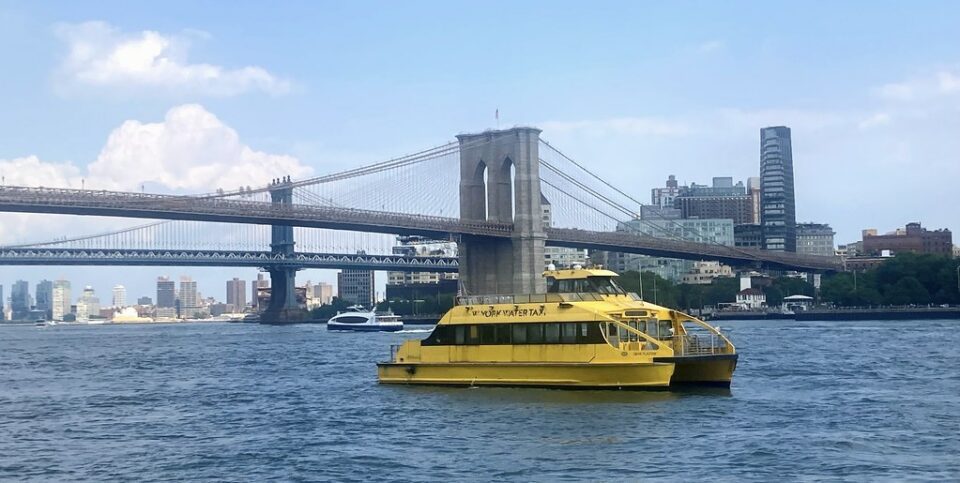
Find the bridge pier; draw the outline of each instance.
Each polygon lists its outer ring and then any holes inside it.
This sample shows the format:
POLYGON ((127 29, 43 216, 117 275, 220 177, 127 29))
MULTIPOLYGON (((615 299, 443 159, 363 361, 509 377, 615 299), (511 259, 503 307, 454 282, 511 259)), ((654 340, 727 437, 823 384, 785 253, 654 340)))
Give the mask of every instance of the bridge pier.
MULTIPOLYGON (((306 314, 297 306, 295 280, 297 269, 285 267, 274 267, 267 270, 271 280, 271 296, 268 305, 261 318, 265 322, 272 323, 295 322, 305 319, 306 314)), ((271 250, 272 255, 292 256, 295 252, 295 246, 293 225, 272 225, 271 250)), ((283 178, 272 183, 269 190, 272 203, 279 208, 290 207, 293 202, 293 188, 289 178, 283 178)))
POLYGON ((520 127, 477 134, 457 135, 460 145, 460 219, 514 223, 514 233, 508 240, 464 235, 459 241, 460 277, 468 294, 545 293, 545 283, 541 275, 543 268, 545 236, 542 217, 539 165, 539 128, 520 127))

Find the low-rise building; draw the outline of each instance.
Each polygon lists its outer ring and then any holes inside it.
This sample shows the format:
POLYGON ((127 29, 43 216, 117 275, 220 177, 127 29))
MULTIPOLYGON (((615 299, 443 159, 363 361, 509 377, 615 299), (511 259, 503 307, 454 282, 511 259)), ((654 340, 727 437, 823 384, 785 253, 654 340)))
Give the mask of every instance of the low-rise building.
POLYGON ((697 261, 689 271, 683 275, 681 281, 685 284, 711 284, 714 279, 722 277, 733 277, 734 275, 732 268, 717 261, 697 261))
POLYGON ((835 256, 834 238, 835 232, 828 224, 812 223, 798 223, 796 227, 797 245, 797 253, 809 255, 830 256, 835 256))
POLYGON ((899 229, 893 232, 882 235, 877 235, 875 230, 865 230, 863 236, 863 254, 869 256, 878 256, 885 250, 891 251, 894 255, 906 252, 952 256, 953 250, 952 234, 948 229, 930 230, 923 228, 919 222, 907 223, 905 229, 899 229))
POLYGON ((750 310, 755 310, 760 309, 766 306, 766 298, 764 293, 762 290, 755 288, 747 288, 740 291, 736 294, 736 304, 750 310))

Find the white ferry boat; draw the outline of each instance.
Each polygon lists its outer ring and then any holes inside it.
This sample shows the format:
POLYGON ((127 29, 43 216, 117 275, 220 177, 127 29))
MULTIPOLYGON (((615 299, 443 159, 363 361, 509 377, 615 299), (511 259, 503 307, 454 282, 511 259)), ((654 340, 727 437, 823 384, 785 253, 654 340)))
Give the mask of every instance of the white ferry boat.
POLYGON ((341 313, 331 318, 327 323, 327 330, 348 331, 374 331, 393 332, 403 330, 403 323, 398 315, 391 314, 378 314, 372 311, 364 311, 362 307, 356 306, 352 306, 348 312, 341 313))

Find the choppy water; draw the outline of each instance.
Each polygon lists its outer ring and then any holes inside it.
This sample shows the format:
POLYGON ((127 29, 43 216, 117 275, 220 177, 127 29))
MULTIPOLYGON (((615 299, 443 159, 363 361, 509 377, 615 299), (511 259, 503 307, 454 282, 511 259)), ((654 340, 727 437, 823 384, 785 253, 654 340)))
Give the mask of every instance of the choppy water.
POLYGON ((374 361, 386 358, 389 344, 424 333, 378 334, 328 333, 323 326, 269 326, 230 324, 140 326, 0 327, 0 478, 42 480, 445 480, 772 480, 777 479, 958 480, 960 472, 960 321, 948 322, 866 322, 844 323, 724 322, 742 355, 732 390, 695 393, 417 388, 376 385, 374 361))

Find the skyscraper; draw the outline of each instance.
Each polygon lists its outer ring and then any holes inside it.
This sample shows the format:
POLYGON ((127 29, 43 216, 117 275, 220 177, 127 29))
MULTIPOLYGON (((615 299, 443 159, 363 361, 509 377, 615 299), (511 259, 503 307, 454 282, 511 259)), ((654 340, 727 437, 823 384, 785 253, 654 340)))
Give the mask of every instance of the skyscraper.
POLYGON ((65 316, 71 313, 71 304, 72 298, 71 289, 71 285, 69 281, 60 279, 54 282, 52 290, 52 320, 63 321, 65 316))
POLYGON ((374 297, 374 272, 369 270, 344 269, 338 275, 338 290, 339 298, 352 304, 360 305, 366 308, 372 308, 375 302, 374 297))
POLYGON ((255 309, 259 309, 259 289, 264 288, 270 288, 270 281, 264 278, 263 273, 258 273, 256 281, 251 281, 251 304, 255 309))
POLYGON ((246 304, 246 281, 236 278, 226 281, 226 304, 232 306, 232 312, 240 312, 244 311, 246 304))
POLYGON ((762 128, 760 132, 761 215, 761 224, 763 228, 763 248, 768 250, 796 252, 796 225, 794 181, 791 136, 789 127, 777 126, 762 128))
POLYGON ((126 288, 122 285, 116 285, 113 289, 113 307, 118 308, 122 308, 126 306, 126 288))
POLYGON ((166 277, 158 277, 157 286, 156 306, 162 308, 174 308, 176 296, 175 282, 166 277))
POLYGON ((187 276, 181 276, 180 285, 179 296, 181 311, 181 318, 193 317, 199 311, 200 307, 198 298, 196 281, 187 276))
POLYGON ((3 291, 3 287, 1 283, 0 285, 0 321, 6 320, 5 319, 5 301, 3 291))
POLYGON ((53 295, 53 282, 46 280, 41 280, 36 286, 36 299, 35 306, 36 310, 43 312, 46 319, 52 319, 53 295))
POLYGON ((18 280, 12 285, 10 302, 11 308, 11 320, 26 320, 29 314, 31 304, 28 281, 18 280))
POLYGON ((82 294, 77 303, 77 320, 83 321, 87 321, 91 319, 96 319, 100 317, 100 302, 92 286, 86 286, 83 291, 82 294))

